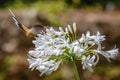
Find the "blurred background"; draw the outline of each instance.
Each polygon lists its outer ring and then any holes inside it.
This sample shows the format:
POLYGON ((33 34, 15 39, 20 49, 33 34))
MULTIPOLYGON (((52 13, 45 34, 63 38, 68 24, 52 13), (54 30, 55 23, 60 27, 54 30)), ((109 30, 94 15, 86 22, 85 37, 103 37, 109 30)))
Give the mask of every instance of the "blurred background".
MULTIPOLYGON (((0 0, 0 80, 75 80, 74 76, 74 72, 71 64, 65 64, 60 66, 59 69, 50 75, 46 76, 45 75, 41 77, 39 76, 39 72, 34 70, 35 71, 30 71, 30 69, 28 69, 27 55, 28 51, 34 48, 34 45, 32 44, 32 40, 27 38, 22 31, 19 30, 14 23, 14 22, 11 17, 11 15, 8 9, 9 9, 13 10, 20 22, 29 27, 31 27, 35 25, 36 24, 43 24, 43 25, 59 27, 59 26, 66 27, 69 23, 71 26, 73 22, 76 22, 77 26, 78 32, 77 31, 78 39, 81 35, 81 33, 85 33, 89 30, 92 34, 96 34, 97 31, 99 31, 106 36, 106 41, 104 41, 103 46, 106 46, 105 50, 113 49, 112 48, 116 45, 120 50, 120 0, 0 0)), ((82 70, 81 65, 79 61, 78 60, 77 65, 81 79, 82 80, 120 80, 120 55, 116 60, 112 60, 110 64, 104 57, 100 56, 100 61, 96 67, 94 68, 94 72, 84 71, 82 70)))

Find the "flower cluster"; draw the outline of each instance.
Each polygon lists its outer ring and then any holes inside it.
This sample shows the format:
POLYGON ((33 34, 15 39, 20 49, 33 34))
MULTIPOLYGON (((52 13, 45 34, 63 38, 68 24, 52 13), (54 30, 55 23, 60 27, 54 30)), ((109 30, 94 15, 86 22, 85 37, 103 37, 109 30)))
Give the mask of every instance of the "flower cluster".
POLYGON ((38 37, 35 38, 37 39, 32 42, 35 44, 35 49, 30 51, 29 52, 29 58, 28 60, 30 65, 29 68, 31 68, 33 70, 35 68, 41 72, 41 76, 43 74, 49 74, 57 69, 61 61, 62 60, 49 59, 55 56, 61 55, 64 51, 65 50, 64 48, 68 46, 69 39, 66 39, 66 38, 63 34, 62 32, 56 31, 51 27, 50 29, 46 29, 46 32, 41 34, 38 34, 38 37))
POLYGON ((32 42, 36 45, 35 46, 34 50, 29 51, 29 60, 28 58, 29 63, 31 70, 36 69, 40 71, 41 73, 41 75, 46 74, 46 75, 50 74, 54 71, 57 70, 61 62, 68 61, 72 61, 81 60, 82 68, 84 69, 88 69, 89 71, 93 71, 92 67, 96 65, 98 63, 99 59, 99 54, 103 55, 109 62, 111 57, 111 59, 115 59, 117 57, 118 53, 118 49, 116 47, 111 50, 107 51, 103 51, 102 48, 101 43, 105 40, 105 36, 100 34, 98 31, 96 35, 90 35, 90 34, 89 30, 86 34, 82 34, 81 38, 77 39, 76 38, 76 25, 77 24, 73 23, 73 27, 70 27, 70 25, 64 30, 60 27, 59 26, 59 31, 55 30, 51 27, 50 29, 46 29, 46 31, 37 35, 36 40, 35 40, 32 42))

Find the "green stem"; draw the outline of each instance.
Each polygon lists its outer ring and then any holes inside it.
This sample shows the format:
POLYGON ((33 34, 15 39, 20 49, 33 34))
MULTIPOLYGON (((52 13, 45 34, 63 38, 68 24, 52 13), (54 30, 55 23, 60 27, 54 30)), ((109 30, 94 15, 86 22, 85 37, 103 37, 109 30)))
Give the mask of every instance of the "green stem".
POLYGON ((77 68, 75 61, 73 61, 73 65, 75 74, 76 80, 80 80, 80 79, 77 68))

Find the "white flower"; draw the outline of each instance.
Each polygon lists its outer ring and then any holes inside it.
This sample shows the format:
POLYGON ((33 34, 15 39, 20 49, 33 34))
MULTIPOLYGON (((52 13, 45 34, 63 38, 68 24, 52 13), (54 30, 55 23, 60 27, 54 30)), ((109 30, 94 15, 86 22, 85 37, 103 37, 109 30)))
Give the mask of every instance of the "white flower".
POLYGON ((92 58, 89 54, 87 57, 83 55, 82 58, 82 67, 83 69, 87 69, 92 72, 93 71, 92 66, 95 65, 95 55, 92 56, 92 58))
POLYGON ((73 51, 75 54, 76 55, 79 57, 83 54, 81 53, 85 51, 85 50, 77 46, 74 46, 74 50, 73 51))
POLYGON ((53 60, 49 60, 51 61, 47 61, 43 63, 41 64, 43 65, 37 66, 39 67, 35 68, 41 72, 41 73, 40 77, 41 76, 44 74, 48 75, 52 73, 52 72, 57 70, 59 66, 60 62, 61 61, 56 62, 53 60))
POLYGON ((91 46, 95 45, 99 46, 97 48, 97 50, 101 50, 102 49, 101 44, 101 42, 105 40, 105 36, 100 34, 97 30, 97 34, 95 35, 91 35, 90 37, 90 32, 88 31, 85 36, 83 33, 82 36, 79 40, 80 43, 84 43, 84 47, 88 47, 88 45, 93 45, 91 46))
POLYGON ((81 53, 85 51, 85 50, 83 46, 84 45, 79 44, 79 42, 77 40, 75 41, 71 44, 69 46, 69 50, 70 48, 69 53, 74 52, 72 53, 76 53, 74 54, 79 57, 83 54, 81 53))
POLYGON ((44 74, 48 75, 49 74, 56 70, 57 70, 58 66, 59 68, 60 61, 56 62, 57 61, 51 60, 49 61, 48 59, 38 58, 31 58, 29 59, 28 59, 30 66, 28 67, 32 69, 31 70, 35 69, 35 68, 41 72, 40 76, 42 76, 44 74))
POLYGON ((102 55, 103 55, 109 62, 111 57, 111 59, 115 59, 118 55, 119 51, 118 53, 118 48, 113 48, 112 50, 106 51, 101 51, 97 50, 95 51, 102 55))
POLYGON ((100 34, 98 31, 96 35, 90 35, 90 34, 89 30, 85 35, 83 34, 82 33, 82 37, 76 40, 76 25, 74 22, 72 29, 69 24, 68 27, 63 30, 60 26, 59 29, 61 31, 57 31, 55 30, 51 27, 50 29, 46 29, 46 31, 40 34, 39 33, 34 41, 33 39, 33 42, 35 46, 34 50, 31 50, 30 49, 28 57, 29 55, 28 63, 29 61, 29 67, 31 70, 35 69, 41 72, 40 76, 41 75, 45 74, 47 75, 52 73, 52 72, 57 70, 59 66, 62 61, 70 61, 81 60, 82 67, 84 70, 87 69, 90 71, 93 71, 92 67, 96 65, 97 64, 99 60, 99 55, 97 54, 101 54, 102 55, 110 61, 110 59, 115 59, 118 55, 118 50, 117 48, 113 48, 112 50, 107 51, 103 51, 102 49, 101 42, 105 40, 105 36, 100 34))
POLYGON ((91 39, 95 40, 92 42, 94 43, 98 46, 97 49, 97 50, 101 50, 102 49, 101 45, 102 41, 106 40, 105 39, 105 36, 100 34, 101 33, 97 31, 97 34, 92 36, 91 35, 91 39))
POLYGON ((47 29, 45 34, 38 34, 38 37, 35 38, 37 39, 32 42, 34 43, 36 48, 35 49, 35 50, 31 52, 37 52, 35 55, 38 53, 39 56, 43 54, 44 55, 59 55, 63 53, 61 52, 63 52, 65 47, 68 46, 69 39, 66 39, 64 35, 62 35, 62 32, 56 31, 52 28, 48 29, 47 29))
POLYGON ((94 45, 96 43, 92 41, 94 40, 91 38, 93 36, 90 36, 90 32, 88 30, 85 36, 83 33, 82 36, 79 40, 78 38, 78 40, 82 45, 84 48, 84 49, 89 47, 89 45, 94 45))
POLYGON ((32 69, 30 70, 36 69, 40 71, 42 76, 44 74, 49 74, 56 70, 58 68, 61 61, 62 60, 59 60, 55 61, 55 59, 51 59, 52 56, 58 56, 62 54, 67 46, 69 46, 68 41, 69 43, 69 39, 68 39, 64 36, 62 32, 58 31, 56 31, 52 28, 49 29, 48 30, 47 28, 46 33, 40 34, 37 35, 39 36, 35 38, 37 39, 32 42, 35 44, 35 49, 30 51, 29 52, 29 57, 28 61, 30 66, 28 67, 32 69))
POLYGON ((101 33, 97 31, 97 34, 92 36, 91 38, 94 39, 95 42, 98 43, 99 43, 105 40, 105 36, 100 34, 101 33))
POLYGON ((61 36, 63 33, 59 31, 55 31, 52 26, 50 29, 46 29, 46 34, 52 36, 54 35, 61 36))
POLYGON ((45 60, 44 58, 44 60, 41 58, 29 58, 28 60, 29 64, 29 68, 31 68, 31 70, 35 69, 37 67, 42 64, 45 60))
POLYGON ((44 54, 42 53, 44 52, 40 51, 35 50, 37 51, 32 50, 30 52, 29 50, 29 55, 33 57, 39 57, 44 54))

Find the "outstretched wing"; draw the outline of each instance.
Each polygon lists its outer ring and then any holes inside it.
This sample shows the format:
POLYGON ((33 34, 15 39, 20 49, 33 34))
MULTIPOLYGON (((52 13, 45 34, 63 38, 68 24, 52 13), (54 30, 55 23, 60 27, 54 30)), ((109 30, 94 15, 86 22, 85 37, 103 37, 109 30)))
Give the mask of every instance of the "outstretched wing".
POLYGON ((10 12, 14 21, 15 21, 16 26, 20 29, 25 32, 29 29, 28 28, 20 23, 17 19, 13 12, 9 9, 10 12))
POLYGON ((28 37, 33 37, 37 35, 35 34, 38 34, 42 32, 45 32, 45 30, 47 27, 48 26, 38 25, 34 25, 34 27, 33 27, 30 29, 29 29, 25 26, 20 23, 17 19, 13 12, 9 9, 9 10, 12 15, 13 20, 14 20, 17 27, 23 31, 24 31, 25 35, 28 37))

